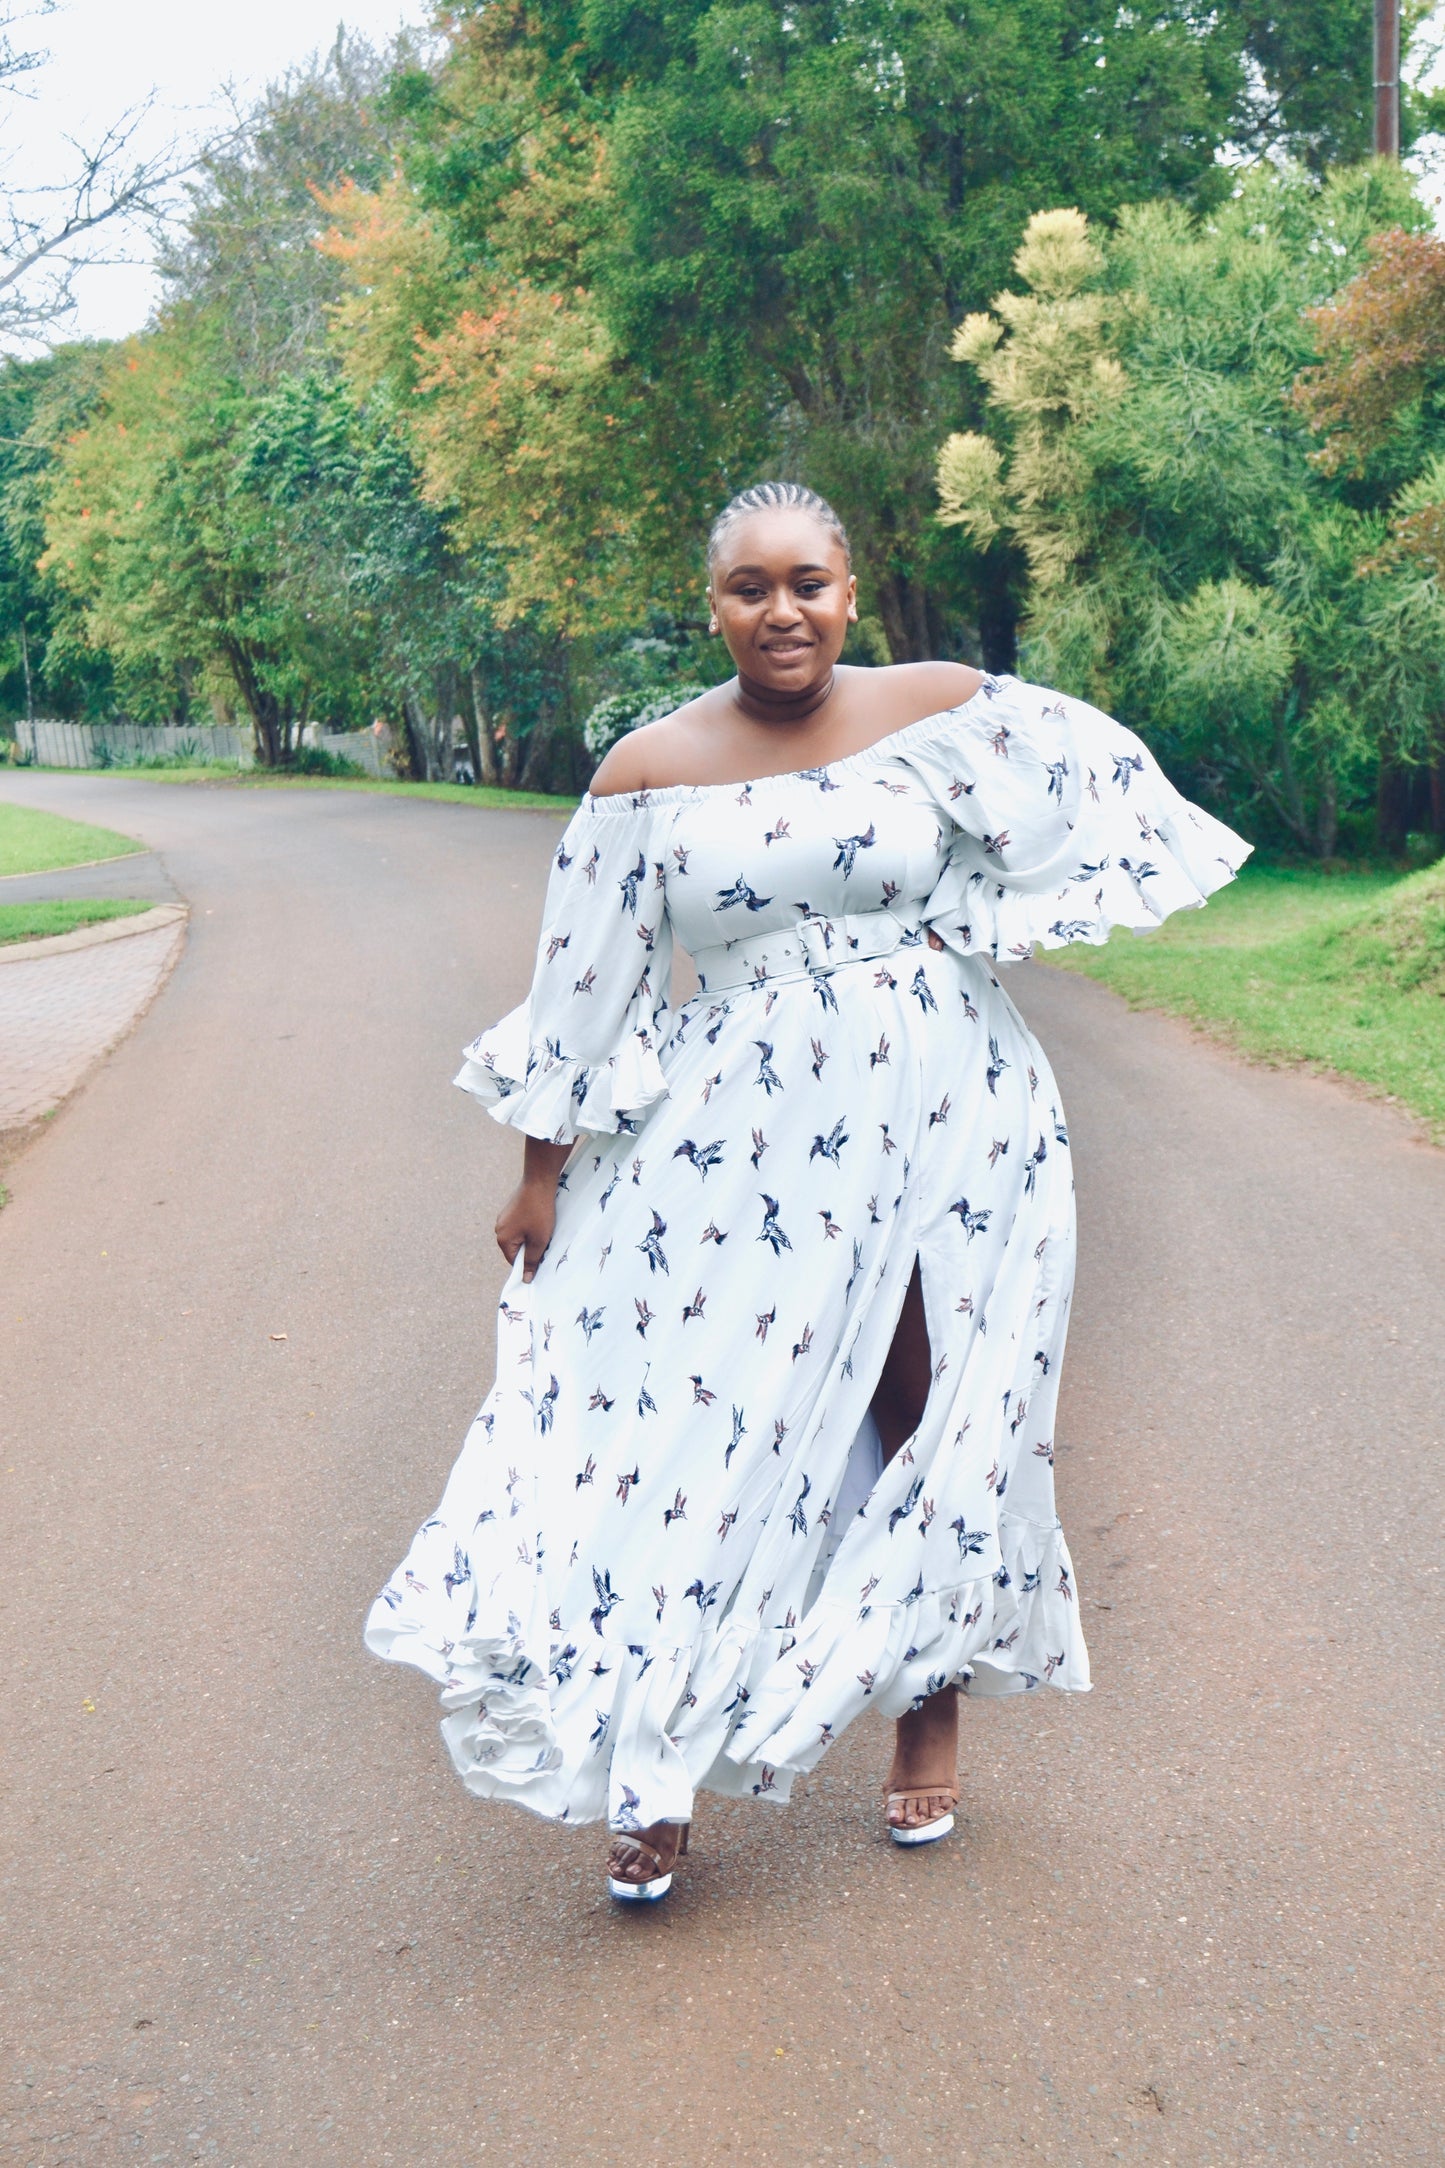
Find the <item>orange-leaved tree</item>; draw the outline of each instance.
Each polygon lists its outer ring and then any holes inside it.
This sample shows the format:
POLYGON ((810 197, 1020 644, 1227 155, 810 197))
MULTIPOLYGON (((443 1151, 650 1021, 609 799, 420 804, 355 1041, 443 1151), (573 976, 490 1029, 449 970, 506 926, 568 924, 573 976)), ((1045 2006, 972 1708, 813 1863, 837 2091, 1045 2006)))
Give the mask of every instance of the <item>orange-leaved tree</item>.
MULTIPOLYGON (((1386 538, 1359 567, 1364 575, 1411 565, 1445 589, 1445 243, 1434 233, 1395 227, 1370 239, 1368 264, 1326 304, 1307 312, 1321 359, 1301 374, 1292 394, 1299 411, 1322 439, 1312 458, 1324 472, 1347 477, 1386 514, 1386 538)), ((1445 690, 1442 684, 1437 724, 1423 760, 1387 750, 1378 775, 1378 822, 1382 841, 1398 847, 1413 828, 1445 836, 1445 690)))
POLYGON ((431 145, 375 192, 344 186, 323 200, 334 226, 322 245, 346 266, 349 290, 333 319, 343 365, 359 389, 388 384, 409 431, 430 501, 448 516, 460 543, 501 568, 500 621, 530 618, 571 639, 637 624, 652 606, 682 598, 682 582, 666 512, 674 480, 659 457, 648 384, 622 357, 593 300, 590 261, 604 244, 611 207, 603 141, 573 83, 551 79, 520 7, 507 4, 452 23, 446 85, 447 122, 433 121, 431 145))

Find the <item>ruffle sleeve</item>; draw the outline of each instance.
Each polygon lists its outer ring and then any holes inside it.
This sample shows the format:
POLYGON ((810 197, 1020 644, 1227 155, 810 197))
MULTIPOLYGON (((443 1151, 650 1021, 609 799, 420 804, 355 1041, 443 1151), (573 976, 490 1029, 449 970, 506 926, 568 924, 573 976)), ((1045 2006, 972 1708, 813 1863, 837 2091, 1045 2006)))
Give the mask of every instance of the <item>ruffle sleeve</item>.
POLYGON ((455 1082, 485 1104, 495 1119, 540 1139, 568 1144, 584 1133, 630 1130, 667 1089, 657 1052, 665 1040, 673 937, 665 908, 663 831, 673 816, 671 808, 654 809, 645 795, 583 800, 553 857, 530 997, 467 1047, 455 1082))
POLYGON ((1235 875, 1253 847, 1174 789, 1143 742, 1106 714, 1082 701, 1010 678, 987 678, 976 697, 931 728, 907 754, 954 827, 945 868, 922 915, 952 949, 1008 961, 1073 942, 1103 943, 1116 925, 1149 931, 1177 909, 1197 907, 1235 875))

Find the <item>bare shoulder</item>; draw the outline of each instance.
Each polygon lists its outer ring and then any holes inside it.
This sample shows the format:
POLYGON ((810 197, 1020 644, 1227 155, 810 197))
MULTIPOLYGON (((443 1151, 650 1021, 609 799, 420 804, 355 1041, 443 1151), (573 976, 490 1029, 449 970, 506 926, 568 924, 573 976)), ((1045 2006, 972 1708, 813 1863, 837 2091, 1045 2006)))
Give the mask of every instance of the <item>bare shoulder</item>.
POLYGON ((668 715, 625 734, 607 752, 592 778, 590 792, 596 798, 661 787, 678 777, 687 778, 698 736, 718 698, 715 690, 694 699, 668 715))
POLYGON ((973 698, 983 683, 983 673, 969 665, 946 661, 922 661, 888 666, 877 671, 876 675, 887 682, 889 703, 911 720, 920 720, 961 705, 973 698))

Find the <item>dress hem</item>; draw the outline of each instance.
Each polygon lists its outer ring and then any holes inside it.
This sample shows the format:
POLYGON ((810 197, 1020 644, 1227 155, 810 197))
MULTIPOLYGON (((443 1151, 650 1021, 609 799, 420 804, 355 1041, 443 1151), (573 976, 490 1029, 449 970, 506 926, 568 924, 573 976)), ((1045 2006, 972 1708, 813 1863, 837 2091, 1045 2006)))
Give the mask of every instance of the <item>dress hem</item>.
POLYGON ((809 1772, 855 1716, 871 1705, 894 1718, 951 1683, 972 1698, 997 1698, 1047 1687, 1079 1693, 1091 1685, 1067 1545, 1061 1528, 1003 1516, 1000 1520, 997 1567, 904 1602, 859 1608, 822 1597, 795 1627, 727 1622, 690 1643, 623 1643, 599 1634, 583 1653, 548 1630, 545 1674, 531 1653, 528 1634, 514 1613, 462 1644, 434 1645, 388 1590, 374 1605, 365 1630, 366 1646, 378 1657, 418 1668, 442 1688, 443 1734, 457 1774, 473 1794, 528 1807, 548 1820, 636 1827, 618 1803, 644 1791, 665 1810, 650 1819, 687 1819, 695 1790, 786 1802, 794 1779, 809 1772), (579 1734, 567 1700, 585 1707, 594 1728, 581 1753, 564 1754, 559 1739, 579 1734), (592 1669, 610 1655, 605 1690, 592 1669))

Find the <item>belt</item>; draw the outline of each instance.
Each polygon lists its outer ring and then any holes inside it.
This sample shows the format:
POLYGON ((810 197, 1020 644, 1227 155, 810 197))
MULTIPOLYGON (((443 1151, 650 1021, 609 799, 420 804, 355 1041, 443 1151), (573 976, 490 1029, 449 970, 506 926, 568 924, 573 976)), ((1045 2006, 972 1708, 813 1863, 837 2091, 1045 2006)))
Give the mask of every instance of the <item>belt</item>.
POLYGON ((885 909, 866 913, 830 916, 810 913, 790 927, 740 938, 693 952, 701 990, 710 993, 742 985, 762 986, 784 979, 827 974, 847 964, 888 956, 899 948, 920 945, 924 929, 885 909))

